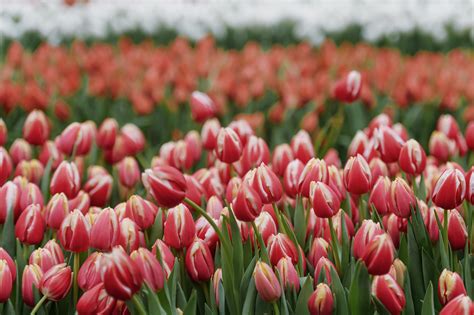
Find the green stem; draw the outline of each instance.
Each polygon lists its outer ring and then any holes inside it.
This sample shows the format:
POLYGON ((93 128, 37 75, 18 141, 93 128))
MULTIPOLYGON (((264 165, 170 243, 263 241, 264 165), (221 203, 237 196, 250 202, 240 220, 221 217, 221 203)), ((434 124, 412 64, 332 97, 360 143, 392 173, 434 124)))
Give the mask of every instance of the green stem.
POLYGON ((328 219, 331 237, 331 242, 333 253, 334 258, 336 267, 336 269, 339 273, 340 269, 340 263, 337 239, 333 224, 332 217, 329 217, 328 219))
POLYGON ((31 314, 32 315, 36 314, 36 313, 40 308, 44 302, 47 298, 47 297, 48 296, 44 295, 35 306, 32 311, 31 314))
POLYGON ((209 289, 207 284, 203 282, 200 282, 200 285, 204 293, 205 299, 208 305, 211 305, 210 298, 209 289))
POLYGON ((73 272, 73 298, 74 306, 77 305, 78 297, 79 293, 77 277, 78 275, 80 261, 80 257, 79 253, 74 253, 73 272))
POLYGON ((272 302, 272 304, 274 312, 275 315, 279 315, 280 313, 278 306, 276 302, 272 302))
POLYGON ((272 205, 275 213, 275 215, 277 219, 278 229, 282 232, 284 231, 284 227, 281 221, 280 213, 275 203, 273 203, 272 205))
POLYGON ((142 303, 139 299, 137 295, 132 296, 132 299, 131 299, 136 309, 138 314, 141 315, 145 315, 147 314, 142 303))
POLYGON ((448 231, 448 210, 444 210, 444 214, 443 231, 443 236, 444 246, 447 254, 448 252, 449 254, 448 231))

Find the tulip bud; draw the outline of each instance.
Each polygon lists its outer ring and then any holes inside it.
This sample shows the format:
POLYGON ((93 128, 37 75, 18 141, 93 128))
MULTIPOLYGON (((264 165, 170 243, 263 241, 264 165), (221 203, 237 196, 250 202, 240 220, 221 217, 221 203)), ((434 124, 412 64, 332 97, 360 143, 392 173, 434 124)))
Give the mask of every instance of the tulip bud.
POLYGON ((319 159, 313 158, 307 162, 300 176, 299 181, 299 193, 305 197, 309 197, 310 193, 310 186, 312 181, 319 182, 328 183, 328 169, 325 161, 319 159))
POLYGON ((3 185, 0 189, 0 224, 4 224, 7 218, 7 214, 11 211, 13 212, 14 218, 18 218, 20 216, 22 209, 20 206, 20 191, 17 185, 10 181, 3 185))
POLYGON ((239 119, 231 122, 228 127, 234 131, 236 133, 242 144, 242 147, 246 145, 249 139, 254 133, 253 129, 247 121, 243 119, 239 119))
POLYGON ((318 217, 327 218, 334 216, 339 210, 340 206, 340 201, 335 192, 327 185, 322 182, 316 182, 312 181, 310 188, 310 200, 315 213, 318 217))
POLYGON ((43 145, 39 154, 38 158, 41 163, 42 163, 45 167, 51 158, 52 163, 51 166, 51 170, 55 170, 64 159, 64 157, 62 153, 58 150, 54 142, 52 141, 46 141, 43 145))
POLYGON ((312 266, 316 266, 319 261, 322 257, 328 258, 329 244, 327 241, 322 238, 318 237, 313 240, 313 241, 312 245, 308 254, 308 258, 312 266))
POLYGON ((196 234, 195 224, 192 215, 188 208, 185 205, 181 204, 173 208, 169 209, 167 218, 164 225, 164 240, 166 244, 176 249, 181 249, 190 246, 194 239, 196 234))
POLYGON ((77 253, 85 251, 88 249, 90 240, 90 227, 89 223, 85 218, 83 214, 77 209, 66 216, 61 225, 58 235, 59 240, 61 244, 65 250, 77 253))
POLYGON ((64 193, 60 193, 54 195, 48 203, 45 213, 45 221, 49 227, 55 230, 59 230, 60 227, 65 217, 68 215, 69 211, 68 201, 66 196, 64 193))
POLYGON ((152 247, 152 251, 153 255, 157 255, 157 250, 159 255, 161 265, 162 265, 165 272, 166 277, 168 278, 174 268, 175 258, 173 254, 169 248, 162 240, 158 239, 157 239, 152 247))
POLYGON ((113 179, 111 175, 107 174, 97 175, 90 178, 87 181, 84 185, 84 190, 90 198, 90 202, 92 206, 97 206, 101 207, 105 206, 110 198, 112 192, 113 184, 113 179))
MULTIPOLYGON (((354 225, 351 220, 349 216, 344 210, 340 209, 333 217, 333 225, 337 239, 340 243, 342 240, 343 231, 342 224, 342 220, 346 221, 345 222, 345 232, 348 239, 350 239, 354 234, 354 225)), ((331 237, 330 230, 328 225, 328 221, 326 218, 324 221, 323 236, 327 242, 331 242, 331 237)), ((354 209, 354 205, 350 206, 354 209)), ((352 214, 354 218, 354 216, 356 215, 352 214)))
POLYGON ((86 291, 91 289, 95 286, 103 281, 103 278, 106 267, 107 259, 106 254, 99 252, 93 252, 84 262, 81 266, 78 273, 77 277, 79 286, 82 290, 86 291))
POLYGON ((195 239, 193 243, 189 247, 186 253, 185 263, 187 271, 193 281, 208 281, 214 273, 214 266, 213 257, 207 245, 203 241, 199 239, 195 239))
POLYGON ((129 300, 135 293, 139 291, 142 285, 143 279, 142 275, 137 265, 126 253, 122 247, 118 246, 113 248, 112 252, 107 255, 107 262, 104 274, 104 286, 108 294, 116 299, 125 300, 129 300))
POLYGON ((54 301, 58 301, 62 299, 66 296, 70 289, 72 284, 72 275, 71 268, 64 263, 54 266, 45 273, 42 277, 39 284, 39 288, 40 292, 50 300, 54 301))
POLYGON ((386 230, 386 231, 390 236, 395 247, 398 248, 400 239, 400 235, 402 231, 406 233, 407 219, 403 218, 396 215, 392 213, 389 213, 383 217, 383 224, 386 230))
POLYGON ((222 270, 221 268, 217 268, 212 278, 213 289, 216 303, 216 305, 219 305, 219 286, 222 285, 222 270))
POLYGON ((384 232, 381 227, 379 223, 376 223, 371 220, 364 220, 361 225, 354 237, 353 244, 353 252, 354 258, 358 259, 363 257, 366 249, 368 245, 376 236, 384 234, 384 232))
POLYGON ((408 185, 404 179, 400 178, 396 178, 391 184, 389 199, 391 211, 398 216, 404 218, 408 218, 411 214, 411 210, 416 210, 416 199, 413 191, 408 185))
POLYGON ((22 277, 22 287, 21 285, 22 293, 22 298, 24 303, 31 307, 33 307, 35 304, 34 288, 39 289, 39 284, 43 276, 43 272, 39 265, 34 264, 30 264, 25 266, 22 277))
POLYGON ((438 179, 433 190, 431 197, 435 205, 442 208, 447 210, 456 208, 461 205, 464 199, 465 195, 466 188, 466 184, 464 176, 461 171, 451 168, 445 170, 438 179))
POLYGON ((147 169, 142 175, 142 182, 147 190, 156 200, 159 206, 164 207, 174 207, 181 203, 186 194, 186 181, 182 173, 170 166, 159 166, 152 169, 147 169))
POLYGON ((191 169, 193 165, 194 161, 194 157, 189 150, 186 141, 181 140, 176 142, 173 148, 170 153, 169 161, 170 165, 178 169, 184 170, 191 169))
POLYGON ((23 160, 30 160, 32 157, 32 151, 31 147, 28 142, 27 143, 24 139, 18 138, 12 144, 9 151, 11 159, 14 165, 16 165, 23 160))
POLYGON ((128 218, 123 218, 120 222, 119 236, 117 242, 117 244, 122 246, 128 253, 138 249, 139 247, 143 247, 146 245, 145 242, 144 234, 139 227, 135 222, 128 218))
POLYGON ((216 146, 214 150, 216 157, 220 160, 225 163, 232 163, 237 161, 240 159, 242 152, 242 143, 237 134, 233 129, 228 127, 226 128, 221 128, 217 136, 216 146))
POLYGON ((275 266, 281 258, 286 257, 290 257, 294 265, 298 263, 298 253, 297 249, 295 245, 286 234, 278 233, 279 234, 269 236, 267 247, 270 260, 271 264, 275 266))
POLYGON ((32 252, 29 258, 29 264, 31 265, 35 264, 39 266, 43 272, 44 272, 48 271, 51 267, 57 264, 55 258, 51 252, 51 251, 45 248, 40 247, 32 252))
POLYGON ((294 290, 298 292, 300 288, 299 277, 295 267, 289 257, 282 257, 279 261, 276 267, 279 273, 280 279, 281 279, 283 288, 286 289, 294 290))
POLYGON ((465 199, 472 205, 474 205, 474 165, 466 174, 465 181, 466 179, 466 194, 465 199))
POLYGON ((210 150, 214 150, 217 144, 217 136, 221 128, 221 126, 218 120, 216 119, 208 119, 204 124, 201 131, 202 144, 205 149, 210 150))
POLYGON ((464 314, 469 314, 469 315, 474 313, 474 304, 468 295, 460 295, 452 300, 443 308, 439 314, 440 315, 464 314))
POLYGON ((402 287, 404 286, 405 274, 407 268, 406 266, 400 259, 396 258, 393 263, 390 269, 389 274, 393 277, 391 278, 395 279, 399 286, 402 287))
POLYGON ((152 203, 148 201, 137 195, 132 195, 128 200, 126 204, 126 208, 124 216, 129 218, 133 220, 143 231, 150 227, 154 224, 155 218, 158 212, 158 208, 152 203))
POLYGON ((187 133, 184 139, 185 144, 186 142, 186 147, 188 151, 194 162, 198 162, 201 158, 202 150, 202 145, 200 136, 198 132, 194 130, 192 130, 187 133))
POLYGON ((281 144, 276 146, 273 152, 272 164, 272 168, 275 173, 279 176, 283 177, 284 174, 287 166, 294 158, 293 153, 290 146, 287 144, 281 144))
POLYGON ((370 194, 369 201, 369 205, 373 206, 378 213, 382 215, 388 214, 390 211, 390 195, 392 183, 388 177, 384 176, 379 178, 375 184, 370 194))
POLYGON ((404 308, 406 303, 405 295, 402 288, 398 284, 393 277, 388 274, 385 275, 375 276, 372 283, 372 293, 384 306, 391 314, 400 314, 404 308))
POLYGON ((332 96, 339 101, 349 103, 351 103, 358 99, 362 88, 362 79, 361 74, 357 71, 352 71, 344 77, 336 82, 334 88, 332 92, 332 96))
POLYGON ((316 288, 316 289, 310 296, 308 302, 308 308, 311 315, 329 315, 333 314, 334 306, 334 299, 331 290, 327 284, 323 283, 319 283, 316 288))
POLYGON ((236 171, 240 174, 244 174, 250 169, 259 165, 269 163, 270 159, 270 152, 267 143, 261 138, 252 135, 248 140, 247 144, 243 148, 241 159, 236 163, 236 171))
POLYGON ((367 146, 368 146, 369 140, 367 136, 364 132, 359 130, 360 131, 357 131, 348 148, 347 152, 347 156, 349 157, 354 156, 354 157, 358 155, 359 154, 364 154, 364 152, 367 146))
MULTIPOLYGON (((195 224, 196 228, 196 236, 200 239, 204 241, 211 251, 212 252, 214 252, 216 246, 219 239, 217 234, 210 224, 204 217, 201 217, 196 220, 195 224)), ((213 219, 216 224, 220 224, 219 223, 216 219, 213 219)))
POLYGON ((0 258, 0 303, 4 303, 7 302, 10 297, 13 287, 13 281, 12 274, 10 270, 9 266, 6 260, 0 258))
POLYGON ((201 204, 202 200, 201 199, 204 195, 205 194, 203 186, 201 184, 195 177, 186 174, 184 175, 186 182, 186 197, 197 204, 201 204))
MULTIPOLYGON (((268 212, 262 211, 259 215, 259 216, 255 218, 255 224, 257 227, 257 229, 261 236, 265 244, 268 244, 268 240, 272 235, 276 235, 278 230, 277 231, 277 226, 273 218, 268 212)), ((252 230, 252 238, 254 232, 252 230)))
POLYGON ((464 249, 467 239, 468 235, 466 225, 461 215, 457 210, 453 209, 453 210, 449 211, 448 222, 448 239, 452 249, 455 250, 459 250, 464 249))
POLYGON ((108 251, 112 249, 112 247, 116 245, 119 235, 119 222, 116 212, 111 208, 105 208, 98 214, 93 225, 92 226, 90 234, 90 246, 99 250, 108 251))
POLYGON ((30 205, 35 204, 36 204, 41 207, 42 207, 44 203, 42 194, 39 188, 36 184, 32 183, 28 183, 21 189, 20 190, 20 209, 24 209, 30 205))
POLYGON ((392 128, 385 126, 381 126, 375 130, 374 135, 375 142, 375 146, 377 150, 380 154, 382 160, 386 163, 390 163, 398 161, 402 147, 404 144, 404 142, 399 136, 392 128))
POLYGON ((236 197, 233 201, 232 206, 235 215, 238 220, 246 222, 250 222, 254 220, 260 214, 262 207, 262 202, 259 194, 245 181, 240 187, 236 197))
POLYGON ((56 144, 59 150, 63 153, 70 156, 74 154, 78 156, 84 155, 88 153, 91 147, 93 134, 92 134, 90 129, 85 125, 77 122, 73 122, 65 128, 61 134, 56 138, 56 144))
POLYGON ((206 207, 206 212, 213 218, 217 220, 220 218, 222 210, 223 210, 223 206, 222 202, 220 198, 216 196, 212 196, 208 201, 206 207))
POLYGON ((21 242, 25 244, 32 245, 36 245, 42 242, 45 230, 45 222, 40 209, 42 208, 37 204, 32 204, 25 209, 20 216, 15 226, 15 235, 17 239, 21 242))
POLYGON ((249 177, 249 182, 252 187, 259 195, 263 203, 267 204, 270 203, 274 203, 278 202, 281 198, 283 193, 282 185, 278 178, 268 166, 262 163, 249 177))
POLYGON ((3 119, 1 117, 0 120, 0 146, 6 145, 5 144, 8 138, 8 132, 7 127, 3 119))
POLYGON ((458 273, 454 272, 444 269, 441 274, 439 278, 438 287, 438 296, 440 301, 444 306, 456 297, 460 295, 467 295, 467 293, 463 283, 462 279, 458 273))
POLYGON ((49 250, 54 258, 55 264, 63 263, 64 261, 63 251, 62 250, 58 243, 57 244, 56 240, 52 239, 53 240, 49 240, 44 246, 44 248, 49 250))
POLYGON ((106 118, 102 123, 99 128, 96 139, 98 147, 105 149, 112 149, 115 143, 119 127, 117 121, 112 118, 106 118))
POLYGON ((389 176, 389 170, 386 164, 380 159, 376 157, 375 157, 371 159, 369 163, 369 167, 371 171, 372 176, 372 180, 371 184, 372 186, 376 183, 379 178, 385 176, 389 176))
POLYGON ((368 242, 366 247, 361 258, 364 262, 367 267, 369 274, 374 275, 382 275, 388 273, 395 257, 395 249, 392 241, 389 235, 385 233, 375 236, 368 242))
POLYGON ((16 279, 16 267, 15 263, 6 250, 4 250, 1 246, 0 249, 0 260, 5 260, 8 266, 12 277, 12 281, 15 281, 16 279))
POLYGON ((6 150, 2 147, 0 147, 0 186, 4 184, 7 181, 11 174, 13 168, 12 161, 6 150))
POLYGON ((145 138, 143 134, 139 128, 135 124, 129 123, 124 125, 121 129, 121 134, 123 138, 123 144, 125 152, 125 155, 134 155, 138 153, 144 149, 145 143, 145 138))
POLYGON ((81 296, 77 304, 76 308, 79 315, 93 314, 115 314, 115 309, 117 305, 117 301, 112 297, 108 295, 106 291, 103 283, 100 283, 88 290, 81 296))
POLYGON ((135 263, 144 281, 152 290, 156 292, 162 289, 164 285, 164 275, 162 267, 156 258, 150 251, 145 248, 139 248, 139 249, 131 253, 130 257, 135 263))
POLYGON ((76 209, 80 210, 85 216, 89 212, 90 206, 90 198, 88 194, 82 190, 80 190, 76 196, 68 201, 68 208, 72 210, 76 209))
POLYGON ((118 176, 120 184, 127 188, 133 188, 137 184, 140 179, 140 172, 138 164, 134 157, 126 157, 117 164, 118 176))
POLYGON ((451 156, 457 155, 457 147, 455 141, 451 140, 444 134, 438 131, 434 131, 431 135, 429 142, 429 148, 430 154, 441 162, 445 162, 450 159, 451 156))
POLYGON ((332 262, 327 258, 325 257, 321 257, 318 261, 315 267, 314 272, 314 280, 315 284, 320 283, 323 278, 322 278, 324 275, 326 283, 330 284, 332 280, 331 277, 331 269, 337 270, 336 269, 336 268, 332 262), (321 273, 324 272, 323 274, 321 273))
POLYGON ((371 182, 372 178, 370 169, 365 159, 360 155, 355 156, 357 157, 351 157, 347 162, 344 169, 344 173, 343 177, 345 186, 347 190, 352 193, 357 195, 361 195, 366 193, 370 190, 371 186, 371 182))
POLYGON ((281 294, 281 287, 279 282, 275 274, 270 266, 262 261, 258 261, 255 267, 253 275, 257 291, 262 299, 267 302, 272 302, 280 298, 281 294))
POLYGON ((50 130, 47 118, 43 111, 39 110, 34 110, 29 113, 24 123, 23 130, 23 138, 31 144, 34 145, 41 145, 47 140, 49 136, 50 130))
POLYGON ((221 196, 224 192, 224 187, 220 179, 217 169, 213 168, 208 169, 201 169, 196 172, 193 176, 199 181, 203 188, 205 193, 206 198, 209 198, 214 195, 221 196))
POLYGON ((299 160, 303 163, 307 163, 310 159, 314 157, 315 153, 314 154, 314 149, 311 138, 307 132, 301 129, 292 139, 290 143, 291 148, 293 152, 294 157, 299 160))
POLYGON ((195 122, 201 123, 212 117, 216 114, 216 107, 214 103, 210 97, 206 94, 198 91, 194 91, 191 95, 190 101, 190 105, 192 118, 195 122))
POLYGON ((426 155, 424 150, 420 144, 415 140, 411 139, 404 144, 400 152, 399 158, 398 162, 402 170, 408 174, 415 175, 419 175, 424 171, 426 164, 426 155))
POLYGON ((75 163, 71 162, 63 161, 58 167, 54 173, 51 180, 50 185, 50 192, 52 195, 63 192, 68 198, 74 198, 80 190, 80 177, 78 169, 75 163))
MULTIPOLYGON (((299 191, 299 182, 302 172, 305 167, 300 160, 292 160, 288 165, 285 170, 283 180, 283 186, 286 194, 291 198, 295 198, 299 191)), ((308 193, 309 195, 309 190, 308 193)))
POLYGON ((15 170, 15 176, 23 176, 29 181, 35 184, 39 184, 44 172, 44 167, 38 160, 34 159, 29 161, 24 160, 17 164, 17 166, 15 170))

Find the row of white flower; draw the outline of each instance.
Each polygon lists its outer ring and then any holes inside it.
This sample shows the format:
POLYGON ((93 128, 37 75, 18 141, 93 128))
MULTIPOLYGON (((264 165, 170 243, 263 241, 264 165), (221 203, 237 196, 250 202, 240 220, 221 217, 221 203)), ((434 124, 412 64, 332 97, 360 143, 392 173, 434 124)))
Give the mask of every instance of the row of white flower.
POLYGON ((139 28, 148 33, 153 34, 161 27, 172 28, 180 34, 196 40, 209 33, 219 37, 224 36, 227 28, 250 28, 260 26, 271 27, 285 21, 289 21, 295 24, 295 36, 318 44, 323 38, 325 31, 339 31, 354 23, 363 26, 363 37, 368 40, 374 40, 382 36, 395 34, 418 28, 440 39, 445 37, 445 25, 450 24, 457 30, 471 30, 471 36, 474 36, 474 0, 321 0, 279 1, 258 0, 237 2, 174 0, 161 1, 139 0, 94 0, 68 7, 59 0, 0 0, 0 36, 18 38, 28 31, 37 31, 51 42, 56 43, 64 38, 77 37, 81 38, 94 37, 104 37, 111 32, 117 34, 139 28))

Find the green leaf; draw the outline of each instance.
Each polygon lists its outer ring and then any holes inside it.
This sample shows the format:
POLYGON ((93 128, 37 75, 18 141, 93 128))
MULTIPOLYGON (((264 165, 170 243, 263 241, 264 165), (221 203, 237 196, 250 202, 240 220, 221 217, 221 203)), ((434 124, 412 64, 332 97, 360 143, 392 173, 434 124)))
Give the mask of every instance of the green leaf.
POLYGON ((252 260, 248 266, 242 278, 240 286, 240 292, 241 296, 245 296, 246 293, 248 289, 250 282, 253 282, 252 276, 254 271, 257 259, 255 255, 252 260))
POLYGON ((295 314, 302 315, 310 314, 309 313, 308 306, 308 302, 309 298, 313 291, 313 281, 311 277, 308 276, 300 279, 305 279, 302 286, 300 291, 298 297, 296 304, 295 314))
POLYGON ((183 314, 189 315, 193 315, 196 314, 196 306, 197 296, 196 291, 197 290, 193 289, 192 293, 186 306, 183 310, 183 314))
POLYGON ((433 298, 433 286, 431 282, 430 282, 427 288, 426 293, 424 297, 421 311, 421 315, 434 315, 435 313, 434 303, 433 298))
POLYGON ((255 303, 257 295, 255 284, 256 283, 252 280, 249 284, 242 311, 242 314, 247 314, 249 315, 254 314, 255 308, 255 303))
POLYGON ((219 310, 220 314, 226 314, 226 298, 224 288, 222 284, 222 282, 220 282, 218 287, 219 293, 219 310))
POLYGON ((403 313, 404 314, 408 315, 415 314, 414 301, 413 302, 411 283, 410 276, 408 271, 406 271, 405 274, 405 279, 404 288, 406 303, 403 313))
POLYGON ((148 285, 146 285, 146 291, 145 289, 146 298, 146 302, 148 309, 149 314, 155 315, 165 314, 166 312, 162 307, 158 298, 158 297, 148 285))
POLYGON ((434 283, 436 282, 439 274, 439 272, 436 267, 434 260, 430 257, 425 249, 426 248, 422 248, 422 265, 424 284, 425 288, 428 288, 429 284, 434 283))
POLYGON ((150 240, 150 246, 154 244, 157 239, 162 239, 163 237, 163 222, 162 224, 163 216, 163 211, 160 207, 156 216, 153 226, 151 227, 150 240))
POLYGON ((296 238, 299 244, 304 248, 306 235, 306 225, 307 227, 306 220, 305 211, 303 205, 302 199, 301 197, 297 197, 296 202, 296 204, 294 216, 294 227, 296 238))
POLYGON ((336 307, 335 314, 338 315, 348 315, 349 313, 349 309, 348 305, 346 292, 337 273, 335 269, 331 267, 331 272, 330 270, 331 278, 331 288, 336 300, 335 303, 336 307))
POLYGON ((463 278, 468 295, 473 299, 474 295, 474 290, 472 277, 471 272, 471 266, 470 262, 471 260, 471 256, 469 253, 468 248, 468 244, 466 244, 465 251, 464 250, 463 269, 463 278))
POLYGON ((359 261, 357 264, 354 276, 350 287, 349 294, 349 301, 351 312, 351 314, 358 315, 365 315, 371 313, 370 307, 371 303, 370 288, 370 280, 369 275, 367 269, 363 263, 359 261))
POLYGON ((420 251, 416 242, 412 224, 409 221, 408 232, 408 248, 409 256, 407 268, 409 271, 409 275, 410 275, 413 300, 415 304, 415 311, 420 310, 421 306, 417 301, 420 301, 423 297, 425 292, 424 287, 423 276, 423 272, 421 264, 421 258, 420 251))
POLYGON ((376 309, 377 313, 381 315, 390 315, 391 313, 387 310, 383 304, 377 297, 373 296, 372 298, 374 302, 376 309))
POLYGON ((14 221, 14 213, 13 209, 7 209, 7 215, 6 220, 3 226, 2 239, 1 246, 8 252, 11 257, 16 257, 15 252, 15 242, 14 221))
POLYGON ((44 199, 45 205, 49 199, 50 194, 49 193, 49 188, 51 172, 53 160, 51 157, 48 161, 44 170, 43 176, 41 180, 41 191, 44 199))

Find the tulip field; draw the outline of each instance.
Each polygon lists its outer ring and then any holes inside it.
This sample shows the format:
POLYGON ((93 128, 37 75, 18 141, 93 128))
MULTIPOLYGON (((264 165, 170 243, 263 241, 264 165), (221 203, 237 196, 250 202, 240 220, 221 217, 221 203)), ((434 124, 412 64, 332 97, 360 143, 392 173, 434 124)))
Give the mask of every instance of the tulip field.
POLYGON ((0 57, 0 315, 185 314, 365 315, 369 314, 474 315, 474 51, 463 48, 406 53, 398 48, 366 42, 340 43, 328 38, 316 45, 298 38, 291 44, 246 42, 240 47, 226 47, 218 37, 207 35, 195 40, 178 35, 163 46, 150 39, 138 40, 121 35, 117 40, 76 40, 54 44, 43 38, 35 47, 23 39, 8 39, 0 57))

